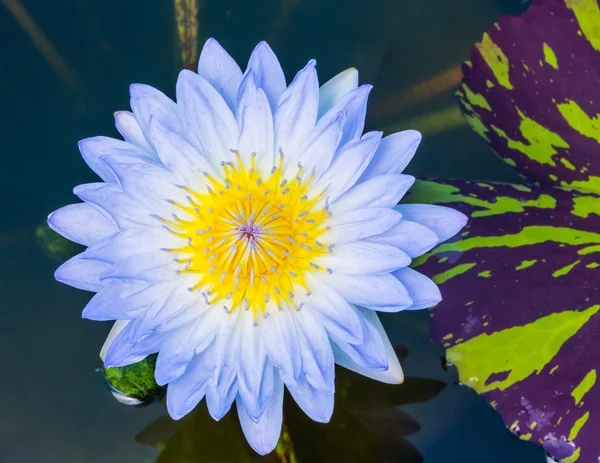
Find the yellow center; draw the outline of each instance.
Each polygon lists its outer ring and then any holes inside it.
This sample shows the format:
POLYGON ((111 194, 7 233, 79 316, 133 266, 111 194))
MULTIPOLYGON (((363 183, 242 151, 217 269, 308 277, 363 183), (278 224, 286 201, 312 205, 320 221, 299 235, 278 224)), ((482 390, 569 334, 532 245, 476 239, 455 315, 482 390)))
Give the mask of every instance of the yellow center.
POLYGON ((249 166, 245 166, 240 155, 236 152, 237 163, 222 163, 223 180, 219 180, 206 173, 207 193, 200 193, 182 186, 188 193, 189 204, 170 203, 194 217, 190 220, 183 220, 175 215, 173 220, 160 219, 172 233, 187 240, 187 246, 167 251, 179 253, 177 261, 183 266, 177 273, 198 274, 197 283, 189 290, 198 292, 208 304, 219 304, 229 313, 240 307, 253 312, 255 321, 268 315, 267 305, 281 309, 285 303, 299 311, 302 305, 295 302, 295 287, 310 293, 304 275, 307 270, 323 270, 314 262, 314 258, 332 251, 318 239, 328 229, 324 224, 329 215, 328 206, 317 206, 325 191, 314 197, 308 197, 312 178, 303 182, 301 165, 292 181, 283 177, 283 154, 266 179, 261 179, 255 168, 253 155, 249 166))

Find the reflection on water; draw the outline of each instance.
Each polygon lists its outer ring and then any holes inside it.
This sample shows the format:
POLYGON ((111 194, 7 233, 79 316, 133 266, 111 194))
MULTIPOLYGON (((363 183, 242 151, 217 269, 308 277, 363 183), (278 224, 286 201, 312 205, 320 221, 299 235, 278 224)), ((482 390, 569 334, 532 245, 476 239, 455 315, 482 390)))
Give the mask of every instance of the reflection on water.
MULTIPOLYGON (((164 417, 164 407, 158 403, 144 408, 127 407, 114 400, 96 369, 99 365, 98 353, 110 326, 81 320, 80 312, 90 295, 55 283, 53 256, 75 253, 44 228, 37 228, 48 212, 72 201, 71 186, 96 180, 77 154, 77 140, 98 133, 115 134, 111 114, 128 106, 128 83, 145 81, 172 96, 177 73, 181 67, 173 2, 67 0, 60 2, 0 0, 0 92, 3 104, 3 143, 0 191, 4 199, 0 231, 0 361, 5 375, 1 384, 0 462, 128 462, 256 461, 259 457, 248 450, 233 412, 215 424, 202 406, 180 423, 164 417)), ((353 65, 360 69, 361 81, 375 83, 369 129, 419 123, 426 137, 411 169, 412 174, 511 181, 512 175, 468 128, 456 124, 452 90, 456 66, 469 56, 471 45, 502 12, 522 10, 520 0, 428 0, 417 2, 343 0, 200 1, 199 40, 214 36, 237 58, 247 56, 256 42, 268 37, 286 69, 299 69, 310 57, 317 57, 320 75, 325 81, 336 71, 353 65)), ((435 462, 541 463, 545 460, 540 450, 513 438, 487 404, 466 388, 455 385, 456 373, 441 369, 442 348, 429 341, 427 314, 406 313, 382 316, 392 342, 411 348, 404 368, 411 379, 398 388, 338 374, 338 395, 332 425, 312 423, 291 404, 286 404, 286 440, 271 461, 418 461, 435 462)))

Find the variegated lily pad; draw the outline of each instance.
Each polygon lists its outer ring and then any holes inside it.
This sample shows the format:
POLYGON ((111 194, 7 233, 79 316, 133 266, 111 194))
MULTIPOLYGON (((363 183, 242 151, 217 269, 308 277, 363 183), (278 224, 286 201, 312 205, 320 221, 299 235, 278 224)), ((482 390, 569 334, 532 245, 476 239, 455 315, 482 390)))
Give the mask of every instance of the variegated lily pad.
POLYGON ((483 395, 502 416, 506 424, 518 437, 542 445, 554 459, 566 462, 600 462, 600 383, 597 378, 600 367, 600 183, 600 7, 597 0, 535 0, 522 17, 502 17, 473 49, 472 60, 463 66, 463 80, 457 94, 462 111, 474 130, 486 139, 495 152, 530 182, 531 186, 447 181, 418 183, 408 201, 444 204, 460 210, 470 217, 469 224, 453 242, 443 244, 415 262, 415 266, 439 283, 445 300, 433 310, 432 337, 447 347, 447 360, 457 366, 461 381, 483 395))

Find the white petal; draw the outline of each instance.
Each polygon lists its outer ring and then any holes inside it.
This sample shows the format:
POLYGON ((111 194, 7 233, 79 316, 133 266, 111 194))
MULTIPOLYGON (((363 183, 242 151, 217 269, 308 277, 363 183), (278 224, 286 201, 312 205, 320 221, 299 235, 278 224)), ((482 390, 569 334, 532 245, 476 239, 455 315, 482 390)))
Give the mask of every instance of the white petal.
POLYGON ((261 331, 266 350, 270 360, 274 365, 280 369, 280 374, 283 380, 288 384, 293 384, 299 376, 301 369, 301 351, 299 347, 298 337, 294 320, 290 312, 292 310, 285 305, 280 312, 273 304, 268 304, 267 309, 270 314, 266 319, 259 320, 258 326, 261 331))
POLYGON ((242 79, 242 71, 235 61, 214 38, 209 38, 205 43, 200 55, 198 69, 198 74, 214 87, 221 95, 232 111, 235 111, 235 105, 238 89, 242 79))
POLYGON ((386 208, 395 206, 413 184, 415 180, 414 177, 401 174, 388 174, 370 179, 365 182, 358 184, 337 199, 332 205, 332 212, 340 214, 354 209, 363 208, 382 207, 386 208))
POLYGON ((127 280, 136 280, 150 282, 171 281, 177 277, 176 271, 180 268, 179 264, 175 263, 173 256, 169 253, 158 250, 157 251, 133 256, 117 262, 106 270, 101 277, 102 280, 115 278, 127 280))
POLYGON ((108 155, 120 155, 131 159, 150 160, 152 159, 144 150, 139 147, 128 142, 114 139, 107 137, 99 136, 81 140, 78 145, 83 158, 90 168, 105 182, 116 183, 117 180, 115 175, 102 159, 104 157, 108 155))
POLYGON ((467 222, 467 217, 459 211, 443 206, 419 204, 403 204, 395 207, 395 209, 401 212, 406 220, 412 221, 420 224, 430 229, 439 237, 440 241, 445 241, 453 236, 461 230, 467 222))
POLYGON ((240 87, 237 105, 237 120, 240 133, 238 147, 242 157, 248 160, 252 154, 256 156, 256 165, 261 176, 267 176, 271 168, 275 164, 274 157, 274 122, 269 103, 263 90, 256 87, 254 77, 254 73, 250 70, 246 75, 240 87))
POLYGON ((258 328, 253 325, 253 315, 249 310, 241 315, 241 344, 243 348, 240 352, 240 367, 238 375, 239 390, 238 394, 244 402, 247 411, 253 421, 258 421, 265 409, 267 401, 273 390, 274 369, 271 364, 267 362, 267 353, 258 328))
POLYGON ((80 199, 97 208, 107 216, 114 220, 121 229, 143 225, 150 226, 156 226, 158 223, 156 219, 152 217, 150 212, 146 209, 137 201, 125 193, 119 185, 107 183, 94 183, 76 186, 73 191, 80 199))
POLYGON ((271 452, 275 447, 279 439, 282 424, 283 390, 284 392, 283 382, 279 379, 275 379, 273 394, 269 399, 264 412, 258 422, 254 422, 247 412, 244 403, 238 396, 237 405, 238 414, 244 435, 253 449, 260 454, 265 455, 271 452))
POLYGON ((345 113, 339 113, 337 118, 323 122, 319 122, 308 136, 303 146, 299 151, 297 158, 293 158, 285 175, 288 177, 297 171, 298 162, 303 168, 302 175, 305 179, 312 178, 318 180, 323 173, 329 167, 340 142, 343 131, 345 117, 345 113))
POLYGON ((365 239, 370 242, 389 245, 397 247, 403 250, 406 254, 412 258, 418 257, 428 251, 441 241, 433 231, 422 225, 403 219, 400 222, 382 234, 372 236, 365 239))
POLYGON ((302 380, 295 386, 286 385, 295 401, 306 414, 313 420, 322 423, 328 423, 333 412, 334 404, 334 392, 324 392, 316 389, 312 386, 306 380, 302 380))
POLYGON ((65 262, 56 270, 54 275, 56 280, 76 288, 92 292, 96 292, 102 289, 103 284, 100 279, 100 275, 107 270, 110 264, 95 260, 86 259, 83 254, 78 254, 65 262))
POLYGON ((175 132, 169 130, 157 119, 151 117, 149 133, 149 137, 161 161, 180 183, 185 185, 195 191, 205 184, 205 173, 213 173, 213 167, 198 151, 183 138, 175 132))
POLYGON ((126 327, 130 320, 117 320, 113 325, 102 347, 99 355, 101 360, 104 361, 105 356, 108 349, 111 344, 118 334, 126 327))
POLYGON ((151 157, 155 156, 154 151, 148 143, 134 114, 128 111, 116 111, 114 114, 116 128, 126 141, 141 148, 144 151, 148 153, 151 157))
POLYGON ((338 102, 344 95, 358 87, 358 71, 354 68, 350 68, 338 74, 321 86, 319 94, 319 105, 318 118, 322 116, 338 102))
POLYGON ((299 150, 305 143, 307 137, 315 126, 317 116, 318 100, 318 80, 315 67, 316 62, 312 59, 295 77, 291 84, 282 94, 275 112, 275 149, 282 149, 289 164, 295 166, 298 161, 299 150))
POLYGON ((112 263, 137 255, 159 250, 158 246, 159 242, 164 248, 172 249, 182 247, 187 244, 183 239, 174 235, 161 227, 140 227, 121 231, 118 233, 89 247, 85 252, 85 257, 112 263))
POLYGON ((358 275, 387 273, 409 265, 411 261, 410 257, 401 250, 395 247, 361 241, 351 242, 353 243, 342 244, 335 247, 331 254, 325 255, 315 259, 316 263, 323 267, 332 269, 334 273, 340 273, 350 275, 358 275))
POLYGON ((234 115, 221 96, 206 80, 192 72, 185 70, 179 74, 176 88, 178 105, 181 109, 183 124, 187 140, 198 149, 201 153, 215 168, 219 168, 221 162, 234 160, 230 150, 235 149, 238 141, 239 133, 234 115))
POLYGON ((335 215, 327 222, 331 229, 322 235, 321 240, 326 243, 330 243, 341 244, 354 241, 382 233, 390 228, 400 221, 402 216, 396 211, 392 209, 380 208, 368 208, 364 209, 359 209, 344 213, 339 215, 335 215))
POLYGON ((441 301, 442 297, 438 286, 430 279, 424 275, 410 268, 402 268, 392 274, 399 279, 408 292, 410 297, 413 301, 413 305, 408 309, 417 310, 432 307, 441 301))
POLYGON ((312 293, 305 301, 308 310, 314 311, 314 316, 319 318, 324 327, 328 332, 349 343, 361 343, 363 339, 362 326, 360 318, 346 300, 337 293, 334 289, 327 285, 317 278, 310 274, 306 274, 307 283, 312 293))
POLYGON ((323 275, 319 277, 327 284, 331 286, 345 298, 348 302, 376 310, 385 311, 398 311, 406 308, 412 306, 412 301, 408 295, 408 292, 400 282, 390 274, 352 276, 335 273, 331 275, 323 275))
POLYGON ((371 163, 362 176, 360 180, 363 181, 377 176, 394 173, 401 173, 406 167, 414 155, 422 138, 420 133, 414 130, 406 130, 389 135, 383 139, 371 163))
POLYGON ((334 351, 336 362, 342 366, 365 376, 387 383, 398 384, 403 382, 404 376, 399 361, 380 321, 376 313, 365 309, 356 308, 361 313, 365 331, 365 342, 360 345, 351 345, 335 340, 334 351))
POLYGON ((319 119, 319 123, 324 123, 332 120, 336 118, 338 113, 342 111, 346 115, 342 139, 339 146, 343 146, 348 142, 353 139, 361 137, 364 127, 368 97, 372 87, 371 85, 364 85, 349 92, 339 99, 337 103, 330 109, 319 119))
POLYGON ((319 192, 326 187, 327 191, 326 197, 332 202, 354 185, 364 170, 368 165, 373 156, 381 138, 381 132, 369 132, 360 139, 356 139, 349 142, 335 153, 333 161, 312 189, 319 192))
POLYGON ((309 308, 305 307, 293 314, 297 328, 299 345, 301 351, 302 363, 302 372, 306 380, 311 385, 320 391, 334 393, 334 380, 335 372, 334 367, 335 363, 328 336, 323 326, 320 322, 319 317, 312 314, 309 308))
POLYGON ((59 209, 50 214, 47 219, 49 227, 64 237, 79 244, 89 246, 97 242, 118 232, 119 228, 95 208, 85 203, 67 205, 59 209))
POLYGON ((248 62, 248 68, 253 70, 255 74, 257 87, 263 89, 269 101, 273 113, 275 113, 280 97, 286 87, 286 82, 284 74, 280 64, 275 54, 266 42, 260 42, 253 51, 248 62))
POLYGON ((212 357, 209 352, 205 351, 193 357, 184 374, 169 384, 167 391, 167 397, 166 402, 168 411, 171 418, 178 420, 193 410, 198 403, 204 398, 206 391, 206 385, 213 371, 212 357))
POLYGON ((132 84, 130 87, 130 105, 143 133, 148 141, 150 118, 154 117, 161 121, 161 123, 171 130, 178 131, 181 129, 181 123, 177 106, 171 99, 158 90, 150 86, 142 84, 132 84))

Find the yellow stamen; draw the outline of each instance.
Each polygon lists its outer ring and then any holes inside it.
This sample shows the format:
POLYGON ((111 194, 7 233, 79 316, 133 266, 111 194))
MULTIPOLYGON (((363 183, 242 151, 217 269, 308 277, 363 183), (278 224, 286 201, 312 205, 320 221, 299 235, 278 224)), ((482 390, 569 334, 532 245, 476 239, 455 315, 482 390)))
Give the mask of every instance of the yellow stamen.
POLYGON ((329 215, 328 207, 317 206, 324 194, 324 190, 311 198, 309 190, 313 179, 301 181, 302 166, 291 182, 283 177, 283 154, 266 179, 261 178, 255 167, 255 154, 251 155, 249 168, 245 166, 240 153, 234 152, 237 163, 222 163, 223 175, 222 181, 206 173, 206 193, 196 192, 185 186, 181 186, 189 195, 189 206, 170 201, 173 206, 195 216, 190 220, 183 220, 174 214, 175 220, 159 219, 174 234, 188 240, 187 246, 167 250, 182 255, 176 261, 183 267, 177 272, 198 274, 198 282, 189 290, 198 292, 208 305, 218 302, 229 314, 240 307, 253 312, 255 324, 260 316, 267 316, 267 304, 280 308, 286 304, 299 310, 303 304, 298 305, 294 299, 294 287, 310 292, 304 277, 306 271, 325 270, 313 262, 316 257, 329 253, 331 249, 317 240, 326 231, 325 222, 329 215))

